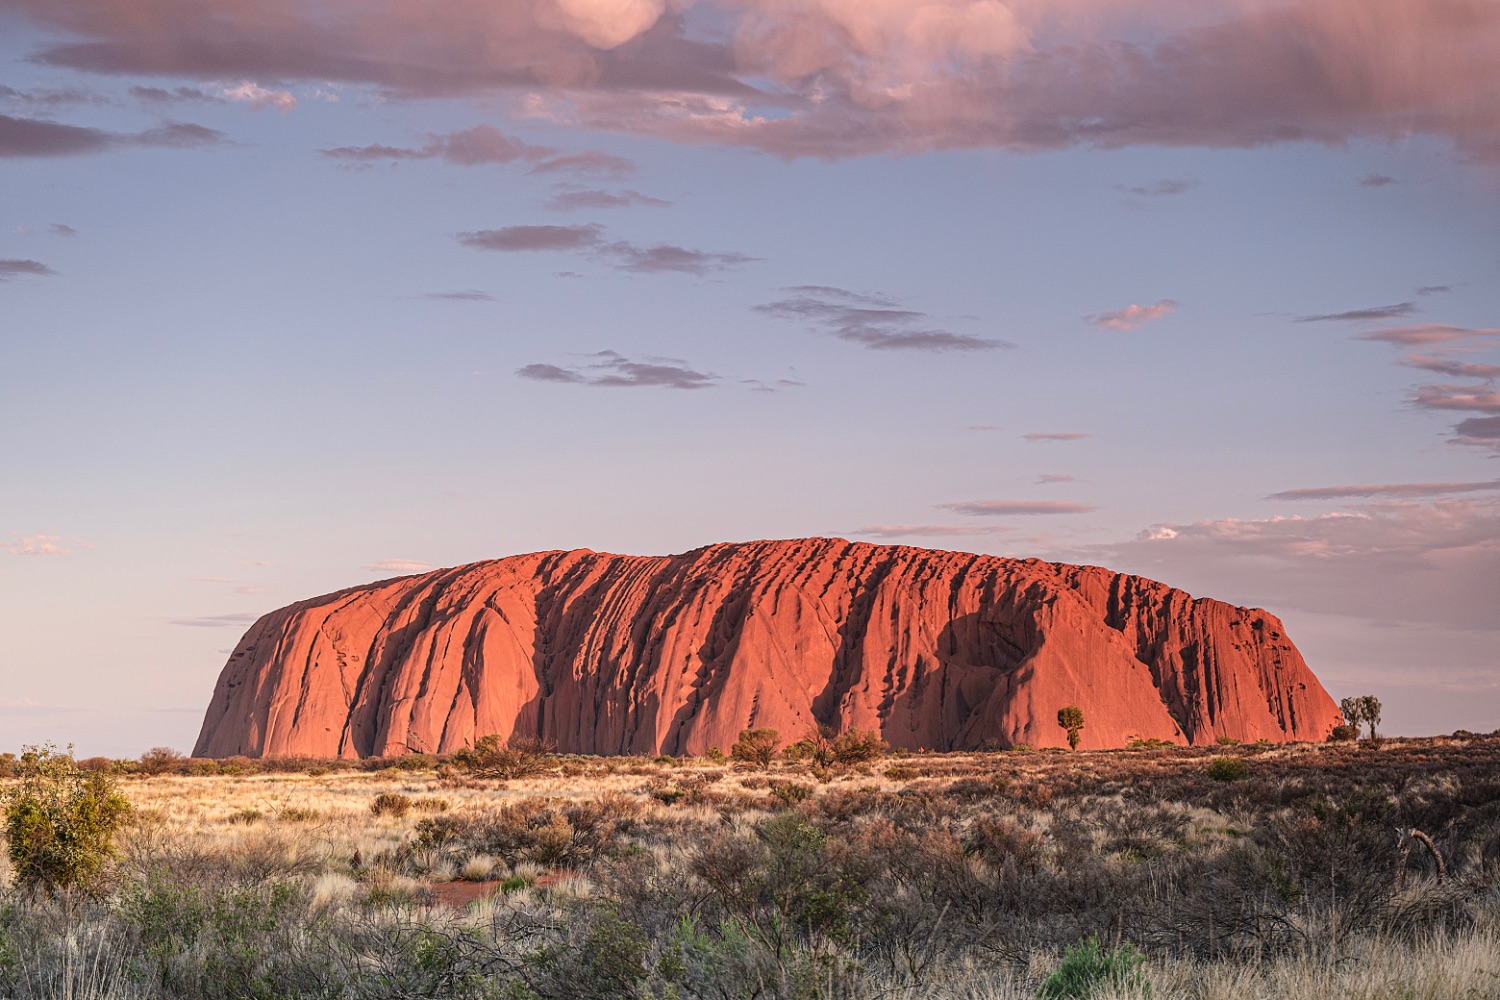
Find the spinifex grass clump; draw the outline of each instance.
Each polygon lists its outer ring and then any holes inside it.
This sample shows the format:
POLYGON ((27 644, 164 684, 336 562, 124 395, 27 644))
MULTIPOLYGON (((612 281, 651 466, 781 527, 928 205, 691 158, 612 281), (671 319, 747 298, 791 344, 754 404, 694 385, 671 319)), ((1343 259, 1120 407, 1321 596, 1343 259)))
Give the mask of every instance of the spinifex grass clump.
POLYGON ((114 837, 130 812, 129 802, 116 789, 115 780, 106 770, 81 771, 70 752, 60 753, 51 745, 26 747, 19 761, 19 782, 6 798, 4 814, 9 856, 18 884, 30 892, 43 891, 50 894, 75 888, 91 894, 99 890, 115 853, 114 837))
POLYGON ((1098 938, 1092 936, 1069 947, 1057 969, 1043 981, 1038 995, 1045 1000, 1086 1000, 1106 987, 1122 990, 1128 989, 1149 992, 1144 969, 1145 956, 1128 943, 1111 949, 1103 947, 1098 938))

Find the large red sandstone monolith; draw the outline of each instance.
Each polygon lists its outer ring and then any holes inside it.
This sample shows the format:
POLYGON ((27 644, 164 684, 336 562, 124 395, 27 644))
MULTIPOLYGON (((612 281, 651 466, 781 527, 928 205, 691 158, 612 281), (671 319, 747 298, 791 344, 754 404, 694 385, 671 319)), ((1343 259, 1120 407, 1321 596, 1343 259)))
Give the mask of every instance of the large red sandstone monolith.
POLYGON ((695 754, 730 745, 746 726, 773 727, 790 741, 823 724, 845 730, 876 730, 895 747, 941 749, 1066 745, 1057 709, 1075 703, 1086 715, 1081 748, 1119 747, 1137 738, 1203 744, 1222 738, 1320 741, 1340 719, 1335 706, 1273 615, 1191 596, 1154 581, 1097 568, 820 538, 716 545, 671 557, 633 557, 578 551, 521 555, 356 587, 268 613, 248 629, 221 673, 194 752, 199 757, 291 755, 355 757, 454 750, 484 735, 539 735, 569 753, 695 754))

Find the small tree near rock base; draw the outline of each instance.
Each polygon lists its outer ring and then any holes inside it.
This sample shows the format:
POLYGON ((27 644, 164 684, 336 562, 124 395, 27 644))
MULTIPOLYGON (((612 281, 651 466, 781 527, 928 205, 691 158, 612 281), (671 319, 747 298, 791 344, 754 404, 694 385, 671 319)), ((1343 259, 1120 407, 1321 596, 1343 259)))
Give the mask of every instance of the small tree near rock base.
POLYGON ((1368 696, 1346 697, 1340 701, 1340 711, 1349 727, 1353 728, 1356 739, 1362 722, 1369 725, 1369 739, 1376 738, 1376 727, 1380 721, 1382 706, 1378 697, 1368 696))
POLYGON ((115 853, 114 837, 129 815, 130 806, 107 771, 81 771, 72 757, 72 748, 63 754, 50 744, 26 747, 19 762, 19 784, 5 796, 4 816, 9 858, 18 884, 29 892, 45 891, 49 895, 75 888, 91 894, 99 892, 115 853))
POLYGON ((772 728, 748 728, 741 732, 737 741, 731 748, 730 756, 737 764, 766 770, 774 760, 780 747, 779 731, 772 728))
POLYGON ((1059 710, 1057 716, 1058 725, 1066 731, 1069 745, 1071 749, 1076 750, 1079 742, 1079 735, 1084 726, 1084 718, 1082 710, 1077 705, 1065 707, 1059 710))

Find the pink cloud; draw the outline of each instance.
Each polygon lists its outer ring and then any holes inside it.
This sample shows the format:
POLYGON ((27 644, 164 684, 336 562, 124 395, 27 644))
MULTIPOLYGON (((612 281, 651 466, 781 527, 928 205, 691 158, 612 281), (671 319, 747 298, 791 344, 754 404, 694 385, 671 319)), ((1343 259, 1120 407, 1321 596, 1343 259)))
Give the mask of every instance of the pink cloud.
POLYGON ((72 550, 63 546, 63 536, 46 534, 22 535, 12 532, 14 540, 0 543, 0 549, 12 555, 21 556, 62 556, 71 554, 72 550))
POLYGON ((1122 308, 1089 315, 1084 319, 1091 324, 1112 330, 1125 332, 1132 331, 1146 323, 1158 319, 1171 313, 1177 308, 1178 303, 1169 299, 1163 299, 1150 306, 1132 304, 1122 308))
POLYGON ((284 90, 270 90, 250 81, 244 81, 235 86, 226 88, 220 91, 221 96, 228 100, 249 104, 252 109, 259 110, 269 107, 284 113, 293 110, 298 102, 293 94, 284 90))
POLYGON ((1103 562, 1117 569, 1139 572, 1238 603, 1393 621, 1423 622, 1492 630, 1497 626, 1493 610, 1500 602, 1500 501, 1451 498, 1423 502, 1407 499, 1380 500, 1313 517, 1285 516, 1257 519, 1228 518, 1154 525, 1130 540, 1092 548, 1053 553, 1055 557, 1103 562))
POLYGON ((828 157, 993 146, 1025 151, 1078 145, 1244 147, 1301 141, 1332 143, 1427 134, 1447 138, 1473 158, 1500 158, 1500 105, 1476 98, 1500 86, 1500 8, 1490 0, 1212 0, 1145 4, 1098 0, 1066 5, 1025 0, 897 0, 863 4, 828 0, 727 0, 697 7, 656 0, 439 0, 428 3, 363 5, 357 16, 335 0, 6 0, 63 38, 33 56, 43 63, 105 73, 211 81, 229 79, 353 83, 407 98, 514 93, 527 114, 679 140, 749 146, 788 156, 828 157))

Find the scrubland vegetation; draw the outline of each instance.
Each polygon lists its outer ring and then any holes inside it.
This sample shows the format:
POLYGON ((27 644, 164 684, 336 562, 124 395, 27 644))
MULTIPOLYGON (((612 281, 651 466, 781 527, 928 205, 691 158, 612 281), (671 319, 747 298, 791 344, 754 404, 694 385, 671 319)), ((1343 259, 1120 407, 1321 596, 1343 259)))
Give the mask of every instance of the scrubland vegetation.
MULTIPOLYGON (((858 734, 813 736, 788 752, 763 730, 710 759, 581 758, 490 740, 448 761, 418 756, 375 762, 188 760, 162 750, 133 763, 49 761, 71 789, 111 808, 115 792, 130 804, 111 840, 113 817, 87 812, 103 863, 48 870, 18 867, 58 825, 12 823, 0 899, 0 996, 11 998, 715 998, 1247 998, 1411 1000, 1500 997, 1500 736, 1276 746, 892 755, 858 734)), ((0 762, 12 814, 39 777, 13 758, 0 762)))

